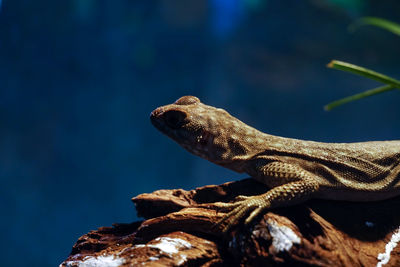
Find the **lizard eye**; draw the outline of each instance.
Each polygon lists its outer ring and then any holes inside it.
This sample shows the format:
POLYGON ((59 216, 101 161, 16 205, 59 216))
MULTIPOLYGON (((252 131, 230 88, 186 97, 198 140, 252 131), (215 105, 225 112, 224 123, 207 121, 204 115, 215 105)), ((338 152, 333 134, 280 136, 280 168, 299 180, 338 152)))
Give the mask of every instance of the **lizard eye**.
POLYGON ((174 110, 169 110, 171 111, 167 111, 164 115, 165 121, 168 126, 173 129, 178 129, 185 124, 186 124, 185 117, 186 119, 186 114, 180 111, 174 110))
POLYGON ((184 96, 175 101, 175 104, 178 105, 189 105, 193 104, 200 103, 200 101, 197 97, 193 96, 184 96))

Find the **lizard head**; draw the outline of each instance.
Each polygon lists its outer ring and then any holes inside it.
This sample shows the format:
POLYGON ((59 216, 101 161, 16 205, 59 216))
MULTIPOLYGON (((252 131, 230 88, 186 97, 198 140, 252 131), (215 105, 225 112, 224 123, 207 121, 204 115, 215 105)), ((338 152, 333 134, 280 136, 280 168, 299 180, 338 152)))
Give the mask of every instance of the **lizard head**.
POLYGON ((203 104, 197 97, 191 96, 183 96, 172 104, 162 106, 156 109, 151 113, 150 118, 153 125, 163 133, 171 138, 187 150, 194 154, 221 165, 229 165, 235 156, 244 155, 249 151, 243 139, 246 135, 257 131, 234 117, 224 110, 203 104))

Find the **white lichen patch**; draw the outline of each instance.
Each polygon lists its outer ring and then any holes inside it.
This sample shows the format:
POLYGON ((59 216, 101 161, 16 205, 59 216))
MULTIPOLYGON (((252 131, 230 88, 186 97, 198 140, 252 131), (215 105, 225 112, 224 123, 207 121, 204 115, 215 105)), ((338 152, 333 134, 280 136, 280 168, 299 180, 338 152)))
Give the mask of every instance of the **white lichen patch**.
POLYGON ((397 245, 400 240, 400 226, 395 233, 394 231, 390 241, 386 244, 385 248, 385 252, 383 253, 378 254, 377 258, 379 261, 376 266, 379 267, 383 266, 383 265, 388 263, 390 259, 390 256, 392 251, 397 245))
POLYGON ((176 260, 177 266, 185 264, 187 260, 187 255, 178 252, 192 248, 191 244, 185 240, 179 238, 163 237, 159 237, 153 240, 151 244, 139 244, 134 246, 133 248, 141 248, 145 247, 159 250, 158 251, 158 255, 154 255, 149 257, 149 261, 154 262, 160 260, 160 255, 166 256, 172 259, 176 260))
POLYGON ((278 252, 289 251, 293 245, 294 244, 300 244, 301 240, 289 227, 277 224, 274 220, 270 219, 268 219, 266 223, 270 234, 272 238, 272 245, 275 249, 278 252))
POLYGON ((180 258, 178 262, 177 263, 178 267, 180 265, 182 265, 186 262, 187 258, 187 256, 182 254, 181 256, 180 254, 180 258))
POLYGON ((65 266, 68 267, 116 267, 120 266, 126 262, 123 258, 116 257, 113 255, 109 255, 107 256, 101 256, 95 257, 91 256, 87 256, 80 260, 69 261, 65 262, 65 266))
POLYGON ((190 243, 182 239, 178 238, 162 237, 160 237, 155 239, 155 241, 159 241, 158 243, 152 244, 148 244, 147 247, 156 248, 160 250, 162 252, 169 255, 177 253, 181 250, 188 249, 192 247, 190 243))

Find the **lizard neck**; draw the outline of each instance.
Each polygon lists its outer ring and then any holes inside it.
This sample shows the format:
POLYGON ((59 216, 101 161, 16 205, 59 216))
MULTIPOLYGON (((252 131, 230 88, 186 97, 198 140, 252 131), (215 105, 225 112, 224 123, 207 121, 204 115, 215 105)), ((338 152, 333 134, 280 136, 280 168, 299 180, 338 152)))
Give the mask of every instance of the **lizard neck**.
POLYGON ((254 166, 247 166, 254 163, 250 160, 257 158, 257 155, 261 154, 270 154, 278 147, 284 147, 287 141, 287 138, 279 137, 263 133, 251 127, 236 119, 231 121, 233 125, 228 128, 216 128, 221 130, 221 132, 216 134, 213 141, 214 145, 210 151, 206 159, 237 172, 244 172, 249 173, 248 169, 254 169, 254 166))

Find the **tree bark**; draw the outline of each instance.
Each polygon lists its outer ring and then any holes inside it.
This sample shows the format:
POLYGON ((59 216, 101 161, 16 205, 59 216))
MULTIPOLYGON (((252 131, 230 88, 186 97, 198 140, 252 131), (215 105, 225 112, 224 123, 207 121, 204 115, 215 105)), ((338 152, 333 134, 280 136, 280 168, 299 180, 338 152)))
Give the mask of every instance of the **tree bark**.
POLYGON ((251 179, 246 179, 215 186, 207 186, 188 191, 180 189, 170 190, 161 190, 148 194, 142 194, 133 198, 139 216, 144 217, 144 221, 127 224, 115 224, 111 227, 102 227, 79 238, 73 247, 70 256, 59 266, 78 266, 82 263, 93 264, 103 264, 105 266, 260 266, 374 266, 388 258, 386 266, 400 266, 400 250, 396 245, 400 237, 399 229, 400 217, 398 210, 400 198, 377 202, 354 203, 341 201, 311 200, 303 204, 290 207, 271 210, 248 227, 240 224, 227 234, 223 234, 215 224, 225 213, 207 204, 219 201, 226 202, 231 201, 238 195, 254 195, 263 193, 269 188, 251 179), (386 257, 378 260, 378 254, 386 252, 386 257))

